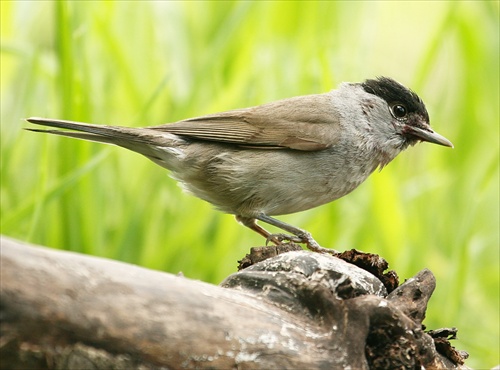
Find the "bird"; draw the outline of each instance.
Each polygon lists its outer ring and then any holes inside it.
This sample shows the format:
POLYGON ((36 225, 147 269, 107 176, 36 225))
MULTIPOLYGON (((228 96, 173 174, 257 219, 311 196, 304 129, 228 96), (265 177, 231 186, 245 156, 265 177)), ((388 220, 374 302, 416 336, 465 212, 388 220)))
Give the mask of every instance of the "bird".
POLYGON ((57 129, 26 128, 31 131, 48 133, 120 146, 141 154, 160 166, 166 168, 185 190, 215 206, 220 211, 234 215, 239 223, 253 230, 275 244, 286 242, 303 243, 311 251, 328 253, 331 249, 321 247, 309 232, 273 217, 303 211, 331 202, 348 194, 364 182, 371 173, 384 167, 405 149, 419 142, 427 142, 453 148, 450 141, 431 129, 429 115, 422 99, 413 91, 391 78, 382 76, 360 82, 344 82, 329 92, 288 98, 256 106, 216 113, 165 124, 140 128, 83 123, 65 120, 35 117, 27 118, 28 122, 57 129), (277 227, 287 233, 272 233, 259 225, 257 221, 277 227))

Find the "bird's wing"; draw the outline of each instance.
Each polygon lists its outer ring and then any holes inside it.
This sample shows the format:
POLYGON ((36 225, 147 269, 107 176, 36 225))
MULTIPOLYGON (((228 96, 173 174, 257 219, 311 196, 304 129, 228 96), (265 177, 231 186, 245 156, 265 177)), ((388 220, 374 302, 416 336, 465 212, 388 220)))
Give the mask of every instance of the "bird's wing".
POLYGON ((169 124, 147 128, 171 133, 189 139, 233 144, 244 147, 271 149, 278 149, 287 148, 305 151, 315 151, 329 148, 338 138, 338 114, 334 114, 334 108, 329 94, 320 94, 297 97, 282 100, 254 107, 236 110, 189 119, 169 124))

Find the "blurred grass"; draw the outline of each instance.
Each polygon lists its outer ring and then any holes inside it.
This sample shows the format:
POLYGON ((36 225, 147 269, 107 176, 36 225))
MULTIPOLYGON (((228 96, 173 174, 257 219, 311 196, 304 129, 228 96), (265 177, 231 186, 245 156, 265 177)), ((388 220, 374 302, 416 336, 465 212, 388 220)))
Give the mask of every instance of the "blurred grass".
POLYGON ((388 75, 415 89, 427 104, 435 129, 455 143, 455 150, 424 144, 411 148, 352 194, 330 205, 280 218, 309 230, 322 245, 339 249, 357 248, 383 255, 404 280, 427 266, 436 274, 438 285, 430 304, 426 324, 430 328, 458 326, 460 340, 453 345, 470 352, 469 366, 487 369, 499 363, 499 3, 495 1, 451 2, 138 2, 1 1, 1 205, 1 233, 35 243, 118 259, 215 283, 235 271, 236 263, 252 246, 263 244, 263 239, 235 223, 232 216, 219 214, 205 203, 182 193, 165 171, 137 155, 121 149, 23 131, 23 118, 33 115, 129 126, 153 125, 199 115, 258 104, 290 96, 328 91, 342 81, 358 81, 379 75, 388 75))

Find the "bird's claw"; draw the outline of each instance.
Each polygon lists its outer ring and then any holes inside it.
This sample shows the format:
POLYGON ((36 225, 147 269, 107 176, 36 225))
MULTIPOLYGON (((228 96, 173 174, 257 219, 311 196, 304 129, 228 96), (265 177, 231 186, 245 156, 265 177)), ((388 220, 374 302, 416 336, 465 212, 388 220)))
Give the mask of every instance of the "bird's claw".
POLYGON ((321 253, 333 254, 334 256, 337 252, 335 250, 322 247, 315 240, 310 233, 304 231, 304 232, 297 236, 299 238, 303 241, 301 242, 306 244, 308 249, 314 252, 321 253))
POLYGON ((272 234, 269 235, 266 240, 266 247, 270 241, 278 245, 283 244, 284 241, 295 243, 301 243, 306 244, 307 248, 313 252, 322 253, 334 254, 337 252, 331 249, 325 248, 320 246, 308 232, 305 232, 299 235, 292 235, 280 233, 272 234))
POLYGON ((266 247, 270 241, 277 245, 282 244, 284 240, 285 241, 299 243, 304 243, 305 241, 298 237, 293 235, 285 234, 281 233, 277 233, 275 234, 271 234, 267 237, 266 242, 266 247))

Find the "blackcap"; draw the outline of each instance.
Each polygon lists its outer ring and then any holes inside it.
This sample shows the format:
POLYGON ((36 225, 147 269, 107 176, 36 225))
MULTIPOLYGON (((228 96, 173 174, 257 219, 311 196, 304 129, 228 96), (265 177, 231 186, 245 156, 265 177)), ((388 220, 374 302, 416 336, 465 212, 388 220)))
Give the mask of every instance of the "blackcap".
POLYGON ((342 83, 338 89, 322 94, 294 97, 253 107, 228 111, 157 126, 134 128, 89 124, 46 118, 27 118, 30 123, 70 130, 32 130, 117 145, 142 154, 157 164, 170 170, 172 175, 188 191, 212 204, 221 211, 235 215, 239 222, 278 244, 285 240, 304 243, 313 251, 324 251, 308 232, 271 217, 306 210, 335 200, 351 192, 377 168, 382 168, 408 147, 422 141, 453 147, 451 142, 431 129, 427 110, 423 102, 414 92, 390 78, 382 77, 358 83, 342 83), (272 234, 257 224, 257 220, 277 227, 293 235, 272 234))

